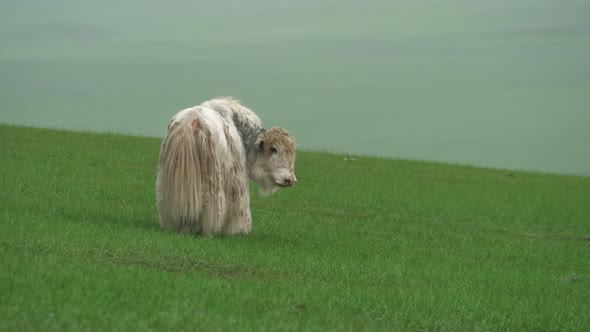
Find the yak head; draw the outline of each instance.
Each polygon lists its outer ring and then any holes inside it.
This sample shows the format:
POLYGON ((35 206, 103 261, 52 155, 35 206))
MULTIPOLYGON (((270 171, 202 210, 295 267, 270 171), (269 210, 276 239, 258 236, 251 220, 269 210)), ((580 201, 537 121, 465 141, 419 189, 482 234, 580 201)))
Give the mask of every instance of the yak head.
POLYGON ((258 185, 262 196, 268 196, 283 187, 292 187, 297 181, 294 171, 295 155, 295 140, 285 129, 277 127, 273 127, 261 133, 256 139, 255 146, 257 156, 250 170, 250 176, 258 185))

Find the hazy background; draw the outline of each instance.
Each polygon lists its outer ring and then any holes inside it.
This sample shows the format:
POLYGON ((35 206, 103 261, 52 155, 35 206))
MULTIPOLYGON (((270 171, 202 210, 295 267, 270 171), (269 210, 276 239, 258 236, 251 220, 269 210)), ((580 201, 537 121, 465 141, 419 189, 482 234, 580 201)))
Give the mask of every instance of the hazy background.
POLYGON ((293 132, 301 149, 357 153, 391 157, 447 161, 480 165, 590 175, 590 0, 433 1, 268 1, 162 1, 128 0, 78 1, 62 0, 44 1, 0 0, 0 122, 58 128, 126 133, 162 137, 166 123, 176 111, 216 96, 233 95, 260 115, 266 127, 281 125, 293 132))

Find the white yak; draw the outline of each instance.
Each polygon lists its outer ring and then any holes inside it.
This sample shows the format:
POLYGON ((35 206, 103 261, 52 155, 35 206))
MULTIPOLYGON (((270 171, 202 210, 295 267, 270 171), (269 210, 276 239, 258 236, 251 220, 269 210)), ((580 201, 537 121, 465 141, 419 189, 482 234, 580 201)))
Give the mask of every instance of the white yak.
POLYGON ((268 196, 280 188, 293 186, 297 180, 294 173, 295 151, 295 140, 285 129, 274 127, 267 130, 263 128, 260 119, 255 113, 232 98, 211 99, 201 105, 179 111, 169 122, 166 135, 161 147, 156 186, 160 225, 167 229, 175 229, 187 233, 198 233, 203 235, 249 233, 251 229, 251 216, 249 202, 249 177, 256 182, 263 196, 268 196))

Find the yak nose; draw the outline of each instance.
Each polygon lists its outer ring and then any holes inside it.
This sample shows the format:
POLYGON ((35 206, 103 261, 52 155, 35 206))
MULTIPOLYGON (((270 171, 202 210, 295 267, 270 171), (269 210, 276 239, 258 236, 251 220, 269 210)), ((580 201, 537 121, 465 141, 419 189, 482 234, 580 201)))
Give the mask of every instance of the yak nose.
POLYGON ((284 180, 284 185, 286 186, 290 186, 294 185, 297 181, 296 177, 293 175, 292 177, 286 178, 284 180))

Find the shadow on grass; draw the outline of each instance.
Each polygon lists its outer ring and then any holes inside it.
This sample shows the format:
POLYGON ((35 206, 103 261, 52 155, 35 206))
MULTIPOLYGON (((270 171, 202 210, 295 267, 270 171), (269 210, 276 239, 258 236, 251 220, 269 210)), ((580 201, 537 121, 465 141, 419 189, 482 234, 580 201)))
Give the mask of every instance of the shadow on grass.
POLYGON ((121 209, 103 209, 98 211, 95 209, 81 207, 75 209, 69 208, 59 208, 54 210, 54 216, 65 221, 79 223, 88 223, 96 225, 108 225, 123 226, 133 228, 148 230, 160 230, 157 213, 152 215, 143 211, 139 211, 135 213, 132 211, 124 211, 121 209))

